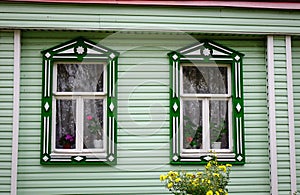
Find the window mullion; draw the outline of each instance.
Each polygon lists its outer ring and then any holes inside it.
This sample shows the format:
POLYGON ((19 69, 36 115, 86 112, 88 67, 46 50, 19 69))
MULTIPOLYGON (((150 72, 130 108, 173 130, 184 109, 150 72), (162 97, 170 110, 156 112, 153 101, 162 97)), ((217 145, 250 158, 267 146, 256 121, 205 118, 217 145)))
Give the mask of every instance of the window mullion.
POLYGON ((203 125, 203 148, 206 152, 207 151, 210 149, 210 136, 209 127, 210 129, 209 124, 209 101, 206 97, 204 100, 203 98, 203 105, 202 109, 203 115, 202 121, 203 125))
POLYGON ((83 149, 83 98, 80 96, 79 95, 76 99, 77 103, 76 114, 77 127, 76 128, 76 148, 78 151, 82 151, 83 149))
POLYGON ((232 106, 232 99, 229 99, 228 102, 228 124, 229 140, 228 138, 229 144, 229 148, 231 152, 233 149, 233 126, 232 117, 233 113, 232 115, 233 110, 231 104, 232 106))

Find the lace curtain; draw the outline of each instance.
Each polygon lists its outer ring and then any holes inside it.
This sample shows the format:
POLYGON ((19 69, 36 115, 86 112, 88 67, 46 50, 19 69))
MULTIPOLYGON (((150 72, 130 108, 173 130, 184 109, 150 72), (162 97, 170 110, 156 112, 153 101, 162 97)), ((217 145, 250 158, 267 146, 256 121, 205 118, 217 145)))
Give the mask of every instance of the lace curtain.
MULTIPOLYGON (((75 138, 76 136, 77 123, 76 118, 77 115, 84 117, 84 125, 85 133, 88 127, 86 119, 87 116, 92 116, 96 121, 99 125, 103 125, 103 99, 97 99, 90 95, 80 96, 84 98, 83 105, 84 111, 78 113, 77 109, 79 101, 78 100, 79 95, 73 94, 75 95, 56 96, 56 148, 63 148, 62 140, 67 134, 75 138)), ((103 65, 95 64, 57 64, 57 92, 103 92, 103 65)), ((75 146, 75 140, 72 144, 72 148, 76 147, 75 146)), ((83 134, 86 136, 86 133, 83 134)))
MULTIPOLYGON (((228 94, 227 73, 227 67, 209 67, 183 66, 183 90, 184 94, 228 94)), ((184 142, 185 148, 202 148, 202 130, 203 126, 202 121, 202 100, 187 100, 183 102, 183 114, 184 142)), ((213 100, 209 99, 209 113, 210 135, 210 141, 212 142, 217 141, 220 137, 221 132, 222 128, 226 128, 227 124, 227 120, 228 108, 226 100, 213 100)), ((223 145, 227 145, 225 142, 223 145)))

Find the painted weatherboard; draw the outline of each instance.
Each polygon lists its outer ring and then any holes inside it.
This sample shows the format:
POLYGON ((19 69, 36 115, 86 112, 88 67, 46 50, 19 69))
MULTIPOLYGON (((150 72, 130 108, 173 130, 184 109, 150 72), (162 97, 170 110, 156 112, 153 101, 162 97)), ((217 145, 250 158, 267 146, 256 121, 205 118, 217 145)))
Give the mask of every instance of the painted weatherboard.
POLYGON ((12 148, 12 135, 13 113, 13 91, 14 83, 13 85, 14 59, 14 32, 0 31, 0 173, 0 194, 10 194, 11 180, 11 170, 12 148))
POLYGON ((195 37, 200 39, 207 38, 245 54, 244 63, 245 132, 246 164, 233 167, 230 189, 230 194, 269 194, 269 169, 268 146, 266 82, 265 49, 265 39, 255 36, 234 36, 198 35, 192 36, 182 33, 132 32, 119 32, 115 33, 103 32, 46 31, 22 31, 21 77, 20 128, 18 174, 18 194, 66 194, 70 193, 93 194, 169 194, 159 180, 159 175, 171 169, 181 169, 194 170, 203 166, 170 166, 169 161, 169 64, 167 53, 195 42, 195 37), (89 165, 67 166, 41 166, 39 161, 40 137, 40 108, 42 77, 42 57, 40 51, 72 39, 81 36, 120 52, 118 74, 118 146, 117 166, 93 166, 89 165))
POLYGON ((298 36, 292 38, 292 53, 293 73, 293 80, 294 100, 294 105, 295 125, 295 134, 296 154, 296 173, 298 177, 297 178, 297 189, 300 189, 300 176, 299 178, 300 172, 300 119, 300 70, 300 37, 298 36))
POLYGON ((71 4, 23 3, 15 3, 1 2, 0 11, 0 27, 31 28, 79 29, 83 30, 112 29, 122 29, 126 28, 133 29, 157 29, 211 32, 228 32, 235 33, 239 32, 262 33, 298 33, 300 25, 300 15, 298 11, 286 10, 276 10, 254 9, 251 10, 243 8, 222 8, 192 7, 151 6, 97 5, 71 4))
POLYGON ((277 155, 278 177, 278 194, 289 194, 291 191, 290 174, 290 159, 289 136, 288 105, 288 97, 287 84, 286 47, 286 36, 274 36, 274 54, 275 92, 275 99, 276 107, 275 105, 276 121, 276 126, 277 148, 277 155))

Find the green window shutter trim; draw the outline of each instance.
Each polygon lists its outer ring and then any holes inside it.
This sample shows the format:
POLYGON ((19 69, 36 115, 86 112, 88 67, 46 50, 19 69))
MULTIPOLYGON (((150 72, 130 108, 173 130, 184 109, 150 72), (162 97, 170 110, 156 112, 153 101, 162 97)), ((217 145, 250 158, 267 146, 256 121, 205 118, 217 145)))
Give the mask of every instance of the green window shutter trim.
POLYGON ((199 63, 225 63, 231 65, 232 107, 233 152, 229 155, 222 155, 222 153, 218 153, 218 160, 221 162, 235 164, 245 164, 244 124, 244 114, 243 81, 243 60, 244 54, 223 46, 217 43, 208 40, 204 40, 195 44, 179 49, 179 50, 168 53, 170 65, 170 90, 169 94, 170 104, 170 146, 171 144, 170 153, 170 164, 206 164, 210 159, 209 154, 199 155, 196 157, 182 157, 180 150, 180 105, 180 65, 182 62, 199 63))
POLYGON ((43 57, 42 85, 41 116, 41 136, 40 161, 42 165, 61 164, 115 164, 117 160, 116 157, 117 151, 115 146, 117 142, 117 85, 118 59, 119 53, 106 47, 102 46, 82 37, 77 38, 41 52, 43 57), (105 158, 92 157, 88 157, 83 154, 81 155, 69 155, 67 158, 63 157, 51 157, 52 146, 51 144, 52 134, 52 100, 53 66, 55 62, 81 62, 83 61, 100 62, 107 62, 107 105, 106 104, 107 112, 107 150, 105 158))

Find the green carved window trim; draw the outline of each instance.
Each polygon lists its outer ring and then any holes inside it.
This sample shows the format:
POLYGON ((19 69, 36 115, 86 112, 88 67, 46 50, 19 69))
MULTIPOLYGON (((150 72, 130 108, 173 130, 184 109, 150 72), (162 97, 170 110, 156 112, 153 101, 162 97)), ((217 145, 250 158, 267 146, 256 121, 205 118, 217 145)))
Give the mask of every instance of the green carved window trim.
POLYGON ((118 59, 119 53, 115 51, 93 42, 82 37, 80 37, 64 43, 41 52, 43 56, 43 73, 41 111, 41 152, 40 161, 42 165, 53 164, 115 164, 117 160, 116 157, 117 151, 115 146, 117 142, 117 87, 116 83, 117 79, 118 59), (93 156, 86 153, 77 153, 63 152, 58 155, 54 151, 55 146, 52 137, 54 125, 53 124, 53 98, 54 65, 67 62, 73 64, 87 63, 94 64, 102 64, 105 68, 104 84, 105 94, 104 92, 105 100, 102 101, 107 105, 103 105, 105 109, 104 114, 105 126, 106 134, 105 141, 104 152, 95 152, 93 156))
POLYGON ((230 66, 231 72, 231 101, 232 105, 230 109, 232 111, 231 116, 232 142, 232 147, 231 152, 219 150, 215 150, 216 153, 220 162, 236 164, 245 164, 244 124, 243 81, 243 60, 244 54, 223 46, 211 41, 205 40, 169 53, 170 71, 170 146, 171 144, 170 153, 170 164, 205 164, 210 160, 209 153, 211 151, 201 152, 197 152, 191 155, 184 155, 182 146, 183 140, 183 134, 181 130, 183 121, 182 122, 181 100, 182 90, 180 89, 181 85, 181 68, 185 63, 196 64, 226 64, 230 66))

